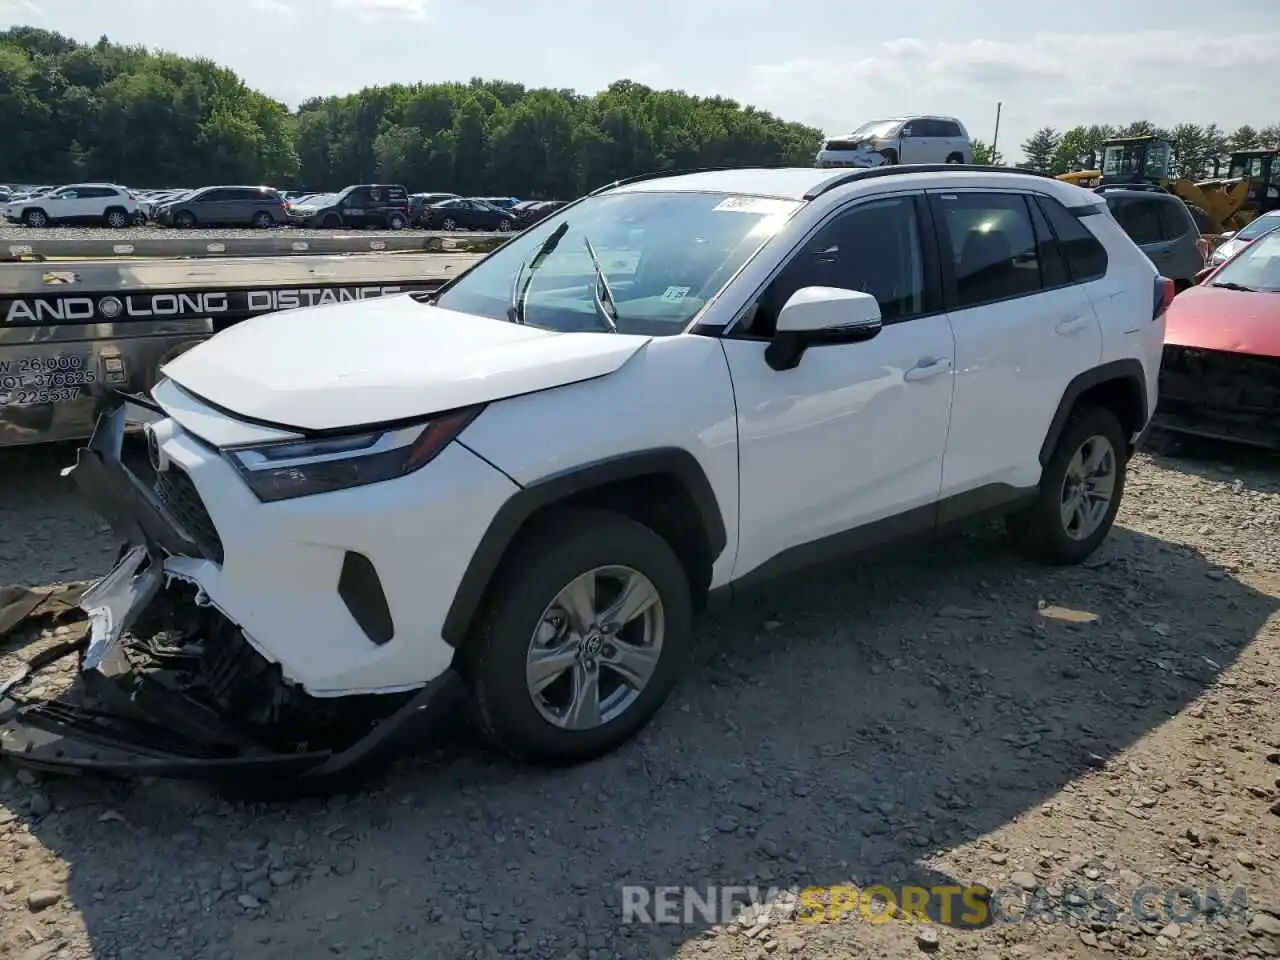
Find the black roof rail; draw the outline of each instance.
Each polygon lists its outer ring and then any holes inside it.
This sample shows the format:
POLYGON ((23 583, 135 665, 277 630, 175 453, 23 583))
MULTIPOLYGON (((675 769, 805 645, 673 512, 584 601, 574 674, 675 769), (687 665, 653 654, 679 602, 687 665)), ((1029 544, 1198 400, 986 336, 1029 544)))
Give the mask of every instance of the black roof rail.
POLYGON ((842 174, 837 174, 804 194, 804 200, 813 200, 829 191, 853 182, 917 173, 956 172, 973 172, 1011 174, 1054 179, 1053 175, 1035 171, 1016 168, 975 164, 904 164, 854 169, 842 174))

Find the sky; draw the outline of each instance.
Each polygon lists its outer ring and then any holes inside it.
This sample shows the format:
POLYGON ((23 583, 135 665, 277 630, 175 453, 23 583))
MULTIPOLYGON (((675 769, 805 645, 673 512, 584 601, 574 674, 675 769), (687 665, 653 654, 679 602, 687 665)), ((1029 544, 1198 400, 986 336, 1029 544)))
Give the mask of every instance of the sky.
POLYGON ((613 0, 0 0, 0 27, 29 23, 91 42, 99 37, 213 59, 233 69, 251 85, 293 106, 310 96, 347 93, 374 84, 461 81, 477 76, 594 93, 620 78, 701 95, 723 95, 839 135, 873 119, 921 112, 957 116, 976 139, 993 140, 997 103, 1002 103, 998 145, 1008 160, 1020 158, 1019 145, 1040 127, 1149 120, 1159 125, 1215 122, 1225 128, 1280 124, 1280 101, 1273 92, 1280 33, 1280 0, 1163 0, 1156 9, 1146 2, 1066 4, 1013 0, 892 0, 879 6, 846 0, 644 0, 628 5, 613 0))

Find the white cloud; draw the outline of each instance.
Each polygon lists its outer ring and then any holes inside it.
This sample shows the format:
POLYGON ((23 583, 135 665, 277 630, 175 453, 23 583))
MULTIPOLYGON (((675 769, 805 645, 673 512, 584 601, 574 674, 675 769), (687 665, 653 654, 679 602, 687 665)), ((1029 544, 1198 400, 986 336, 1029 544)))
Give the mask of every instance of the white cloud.
POLYGON ((287 3, 282 0, 251 0, 251 4, 255 10, 274 15, 291 18, 296 16, 296 11, 287 3))
POLYGON ((349 12, 365 22, 374 22, 388 19, 420 22, 428 19, 430 0, 333 0, 333 5, 336 10, 349 12))
POLYGON ((0 19, 16 21, 40 17, 44 14, 42 8, 30 0, 0 0, 0 19))
POLYGON ((826 133, 847 132, 866 119, 925 111, 960 116, 974 136, 990 142, 997 101, 1003 101, 1000 146, 1007 157, 1019 153, 1016 147, 1042 125, 1062 129, 1089 123, 1118 124, 1145 119, 1160 125, 1215 122, 1228 129, 1247 123, 1259 126, 1280 122, 1280 106, 1257 84, 1224 85, 1223 77, 1261 77, 1273 70, 1280 33, 1215 34, 1172 30, 1125 34, 1041 33, 1016 42, 988 40, 940 41, 906 38, 889 41, 849 59, 803 58, 753 68, 742 97, 787 117, 822 127, 826 133))

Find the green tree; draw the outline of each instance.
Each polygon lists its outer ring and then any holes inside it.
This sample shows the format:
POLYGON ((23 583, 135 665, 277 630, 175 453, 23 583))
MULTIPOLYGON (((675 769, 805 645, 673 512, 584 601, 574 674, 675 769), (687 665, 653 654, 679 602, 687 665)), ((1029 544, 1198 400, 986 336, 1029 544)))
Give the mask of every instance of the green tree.
POLYGON ((1040 172, 1049 172, 1060 141, 1060 134, 1051 127, 1042 127, 1026 141, 1021 146, 1028 168, 1040 172))

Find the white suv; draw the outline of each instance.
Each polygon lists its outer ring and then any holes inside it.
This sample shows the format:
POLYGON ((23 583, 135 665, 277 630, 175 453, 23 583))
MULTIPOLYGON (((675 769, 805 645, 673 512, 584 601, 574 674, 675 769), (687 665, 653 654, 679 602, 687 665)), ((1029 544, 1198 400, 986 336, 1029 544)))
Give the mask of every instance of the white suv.
POLYGON ((871 167, 887 164, 973 164, 973 148, 969 135, 961 122, 954 117, 914 116, 868 122, 849 135, 827 140, 817 155, 817 167, 871 167))
POLYGON ((119 463, 125 406, 107 415, 71 473, 89 500, 137 545, 83 603, 95 615, 86 671, 110 662, 141 611, 152 625, 180 621, 188 637, 203 607, 201 667, 218 710, 260 730, 290 729, 281 717, 392 714, 388 724, 452 690, 466 691, 484 731, 515 756, 546 762, 577 762, 616 747, 650 721, 676 682, 698 612, 711 596, 835 555, 993 511, 1004 513, 1014 543, 1047 563, 1081 562, 1107 537, 1124 488, 1126 463, 1154 408, 1169 284, 1108 214, 1102 197, 1048 177, 945 165, 836 172, 813 169, 740 170, 645 178, 614 185, 573 203, 509 242, 438 291, 316 307, 245 320, 171 361, 151 398, 150 449, 158 479, 153 493, 119 463))
POLYGON ((136 195, 126 188, 118 185, 101 183, 88 183, 65 186, 44 194, 6 205, 3 212, 6 220, 37 228, 58 224, 100 224, 115 228, 122 228, 136 222, 141 216, 136 195))

